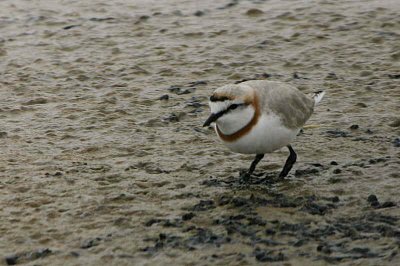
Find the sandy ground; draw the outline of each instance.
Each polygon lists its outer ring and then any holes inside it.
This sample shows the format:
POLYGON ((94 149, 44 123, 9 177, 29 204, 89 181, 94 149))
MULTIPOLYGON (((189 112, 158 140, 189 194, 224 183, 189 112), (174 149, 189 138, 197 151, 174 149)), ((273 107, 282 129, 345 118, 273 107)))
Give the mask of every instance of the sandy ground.
MULTIPOLYGON (((325 265, 331 263, 350 265, 400 265, 400 228, 400 138, 400 6, 396 0, 333 1, 213 1, 209 0, 195 1, 174 0, 166 1, 99 1, 16 1, 0 1, 0 260, 2 264, 53 265, 187 265, 242 265, 268 262, 272 265, 325 265), (220 143, 212 130, 200 127, 208 115, 207 97, 217 86, 242 80, 265 78, 291 83, 307 93, 324 88, 327 94, 293 145, 298 154, 298 162, 285 182, 273 183, 255 175, 250 184, 239 183, 239 171, 248 167, 253 157, 232 153, 220 143)), ((272 178, 279 172, 288 154, 286 148, 264 157, 256 172, 272 178)))

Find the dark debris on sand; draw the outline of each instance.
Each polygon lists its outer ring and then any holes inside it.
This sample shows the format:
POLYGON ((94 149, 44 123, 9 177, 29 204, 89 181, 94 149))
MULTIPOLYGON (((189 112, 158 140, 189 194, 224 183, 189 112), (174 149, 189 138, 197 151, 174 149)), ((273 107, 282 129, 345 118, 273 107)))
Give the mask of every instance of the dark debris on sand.
MULTIPOLYGON (((323 196, 311 195, 296 197, 277 192, 273 188, 279 181, 274 179, 277 173, 267 173, 265 179, 260 176, 254 176, 246 183, 241 182, 239 177, 216 178, 210 177, 200 182, 203 187, 227 188, 230 192, 209 198, 203 198, 189 206, 184 208, 181 216, 175 219, 153 219, 146 222, 145 226, 159 226, 161 230, 166 230, 158 237, 148 239, 149 245, 141 250, 148 254, 153 255, 166 249, 176 249, 189 251, 212 247, 216 248, 233 243, 248 246, 252 252, 243 252, 236 254, 239 260, 252 260, 260 262, 283 262, 294 256, 312 257, 316 260, 332 263, 346 262, 371 258, 389 259, 397 255, 400 236, 400 218, 394 215, 382 214, 379 210, 396 206, 395 202, 391 201, 379 202, 377 195, 371 195, 366 198, 364 212, 345 217, 334 215, 346 203, 338 196, 323 196), (261 216, 259 208, 279 208, 293 212, 302 213, 308 218, 290 222, 278 219, 269 219, 261 216), (382 238, 388 238, 385 245, 376 244, 376 240, 382 238), (167 225, 173 225, 174 231, 170 232, 167 225), (291 252, 288 246, 295 248, 296 253, 291 252)), ((304 176, 311 176, 325 171, 334 176, 340 176, 342 171, 346 171, 348 167, 365 167, 371 165, 389 163, 391 156, 365 159, 346 163, 333 161, 325 166, 319 163, 312 163, 297 171, 296 178, 304 176), (341 170, 333 174, 331 168, 341 170)), ((214 261, 222 255, 215 254, 210 261, 214 261)))
MULTIPOLYGON (((285 261, 290 255, 284 250, 287 245, 299 248, 307 244, 315 245, 314 255, 319 260, 323 260, 330 263, 365 258, 389 257, 393 255, 399 244, 393 244, 389 247, 377 247, 373 250, 368 247, 360 245, 356 246, 352 243, 357 240, 362 240, 366 244, 381 237, 391 238, 395 243, 400 239, 399 217, 381 214, 372 210, 360 216, 332 218, 327 216, 324 223, 315 223, 309 220, 304 220, 300 222, 290 223, 283 221, 263 218, 257 213, 256 209, 261 206, 270 206, 282 208, 296 208, 300 211, 323 217, 332 210, 340 207, 340 198, 336 196, 332 197, 318 197, 314 196, 293 198, 280 194, 272 194, 272 196, 261 197, 252 195, 246 197, 223 195, 214 200, 203 199, 189 208, 191 211, 184 214, 174 222, 182 234, 163 233, 152 239, 146 240, 153 243, 140 250, 152 255, 164 249, 179 249, 189 251, 204 248, 211 245, 217 248, 225 244, 238 243, 249 246, 254 252, 243 255, 247 258, 251 257, 260 262, 274 262, 285 261), (200 226, 193 221, 193 217, 210 217, 210 210, 213 218, 209 226, 200 226), (223 210, 229 209, 233 215, 224 214, 223 210)), ((367 202, 377 202, 376 197, 370 196, 367 202)), ((164 220, 146 224, 162 224, 164 220)))

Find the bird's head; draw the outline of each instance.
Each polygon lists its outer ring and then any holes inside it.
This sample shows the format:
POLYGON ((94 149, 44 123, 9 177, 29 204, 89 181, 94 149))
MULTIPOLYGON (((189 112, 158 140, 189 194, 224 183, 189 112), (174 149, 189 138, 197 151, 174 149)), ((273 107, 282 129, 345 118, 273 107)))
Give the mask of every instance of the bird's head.
POLYGON ((229 128, 240 129, 240 127, 244 126, 250 121, 253 116, 255 111, 254 102, 254 93, 239 84, 240 85, 227 85, 219 88, 214 91, 209 100, 209 105, 211 110, 211 114, 202 126, 208 126, 212 123, 215 122, 225 128, 229 128))

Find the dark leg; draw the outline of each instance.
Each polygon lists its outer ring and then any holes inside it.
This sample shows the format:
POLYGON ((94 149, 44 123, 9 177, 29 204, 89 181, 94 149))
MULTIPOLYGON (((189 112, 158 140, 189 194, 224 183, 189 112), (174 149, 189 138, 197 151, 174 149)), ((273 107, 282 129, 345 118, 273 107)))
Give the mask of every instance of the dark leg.
POLYGON ((251 164, 250 169, 249 167, 248 173, 251 175, 254 171, 256 167, 257 164, 263 159, 264 155, 265 154, 257 154, 255 158, 251 164))
POLYGON ((279 176, 282 179, 287 176, 292 167, 296 161, 297 157, 296 153, 295 152, 291 146, 292 145, 289 145, 287 146, 290 152, 290 154, 288 158, 287 159, 282 171, 281 172, 279 176))
POLYGON ((265 154, 257 154, 255 158, 251 164, 251 165, 248 171, 242 174, 241 173, 241 177, 246 183, 250 178, 252 173, 253 173, 255 169, 257 164, 263 159, 264 155, 265 154))

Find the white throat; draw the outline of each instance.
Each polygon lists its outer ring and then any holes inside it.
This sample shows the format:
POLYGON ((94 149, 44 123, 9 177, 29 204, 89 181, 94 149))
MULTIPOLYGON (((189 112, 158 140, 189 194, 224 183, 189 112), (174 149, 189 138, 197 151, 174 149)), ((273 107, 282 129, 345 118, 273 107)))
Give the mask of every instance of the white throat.
POLYGON ((252 119, 255 113, 255 111, 252 105, 250 105, 243 108, 239 108, 231 111, 227 113, 221 117, 216 121, 216 123, 219 129, 222 133, 226 135, 230 135, 235 133, 246 126, 252 119))

